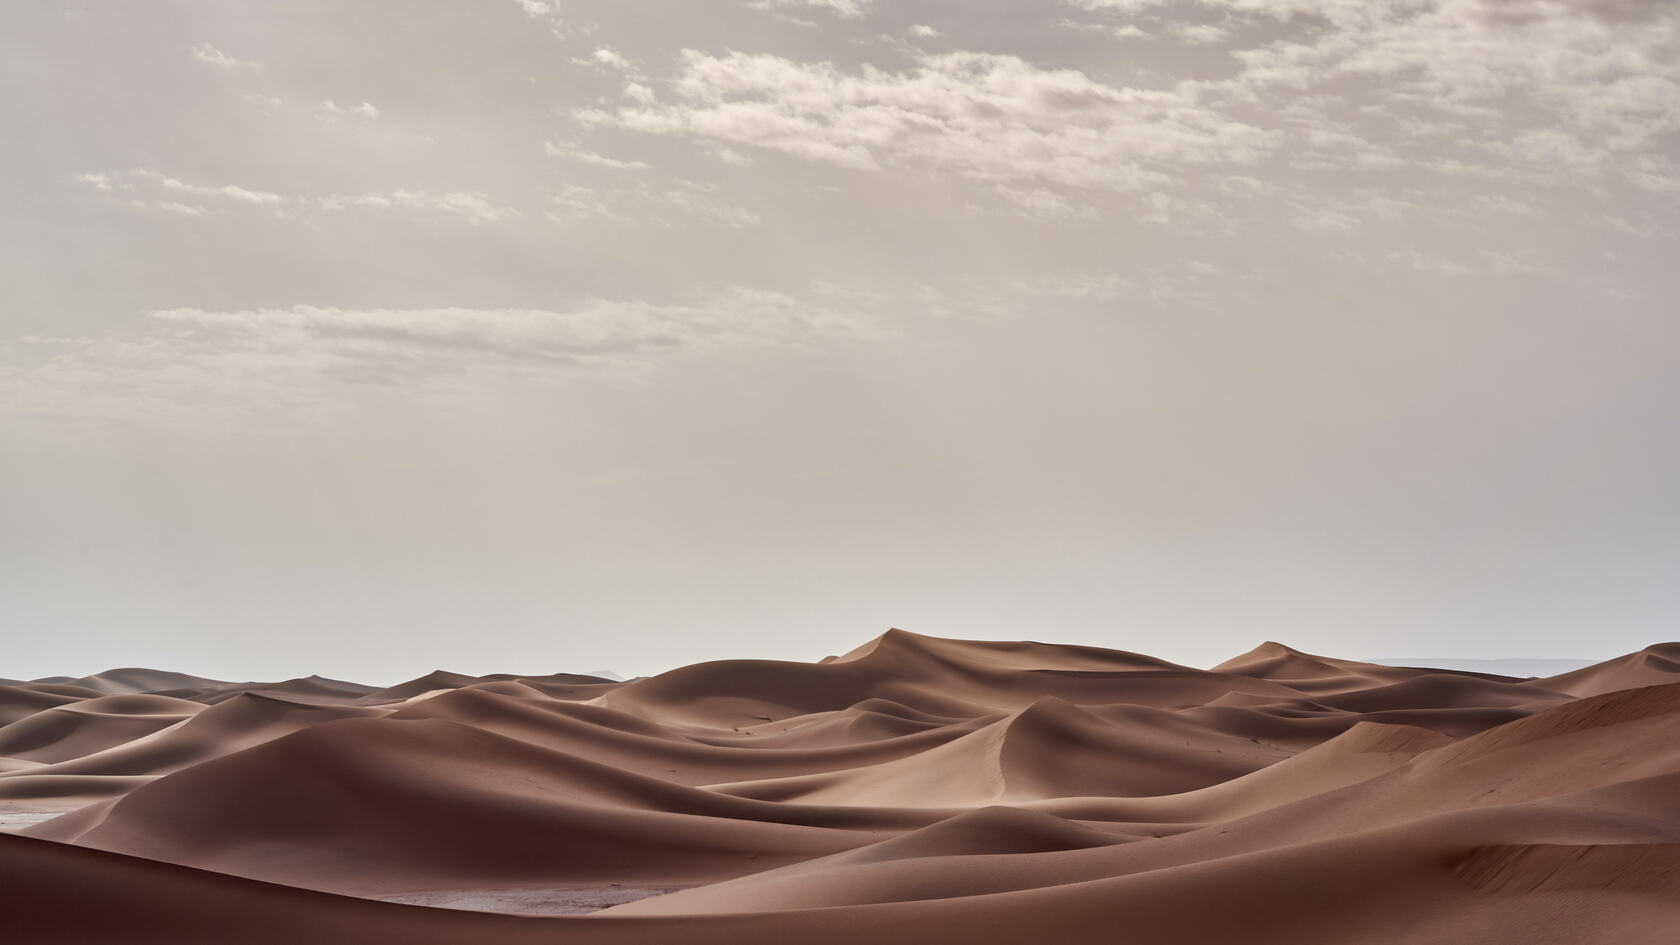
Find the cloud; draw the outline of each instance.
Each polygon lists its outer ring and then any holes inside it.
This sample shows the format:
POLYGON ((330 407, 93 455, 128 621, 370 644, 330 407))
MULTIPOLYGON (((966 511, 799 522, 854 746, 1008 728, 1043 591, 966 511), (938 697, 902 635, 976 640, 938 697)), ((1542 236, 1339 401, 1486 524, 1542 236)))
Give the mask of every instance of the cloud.
POLYGON ((527 18, 546 25, 551 35, 557 39, 565 39, 575 34, 592 32, 594 28, 592 24, 568 24, 562 17, 558 0, 515 0, 517 5, 527 18))
POLYGON ((321 102, 317 107, 318 111, 324 115, 335 117, 357 117, 369 119, 377 119, 380 115, 380 111, 372 104, 365 101, 357 105, 341 106, 331 99, 321 102))
POLYGON ((1680 17, 1662 0, 1195 0, 1064 0, 1083 15, 1067 24, 1080 29, 1149 32, 1162 39, 1201 40, 1206 54, 1227 57, 1227 74, 1179 81, 1207 108, 1271 133, 1271 157, 1241 172, 1269 190, 1245 206, 1215 178, 1213 196, 1228 223, 1256 228, 1279 221, 1306 232, 1353 235, 1404 218, 1421 227, 1447 220, 1483 230, 1499 225, 1463 211, 1483 200, 1520 199, 1529 217, 1550 217, 1586 191, 1597 201, 1621 191, 1663 201, 1680 192, 1680 56, 1680 17))
POLYGON ((1369 223, 1398 221, 1419 209, 1416 203, 1375 188, 1363 188, 1344 192, 1329 192, 1309 191, 1297 194, 1288 201, 1288 221, 1297 229, 1311 233, 1342 234, 1364 230, 1369 223))
MULTIPOLYGON (((1117 304, 1174 308, 1208 308, 1218 304, 1219 294, 1211 285, 1215 278, 1230 275, 1211 263, 1187 258, 1170 266, 1132 265, 1121 271, 1038 278, 1017 283, 1013 288, 1028 300, 1036 296, 1109 307, 1117 304)), ((1030 307, 1039 308, 1043 303, 1033 303, 1030 307)))
MULTIPOLYGON (((1170 32, 1173 37, 1187 44, 1194 45, 1211 45, 1226 42, 1233 32, 1228 25, 1208 23, 1195 23, 1193 24, 1176 24, 1170 32)), ((1126 26, 1115 29, 1115 35, 1134 36, 1149 35, 1134 27, 1128 31, 1126 26)))
POLYGON ((620 170, 644 170, 650 166, 641 161, 617 159, 588 150, 571 143, 545 142, 544 151, 548 157, 562 158, 596 166, 620 170))
POLYGON ((611 110, 580 110, 581 120, 654 134, 681 135, 778 152, 866 172, 900 165, 950 171, 978 180, 1015 185, 1030 183, 1125 191, 1145 190, 1171 183, 1178 169, 1197 164, 1253 164, 1273 148, 1272 134, 1206 107, 1193 86, 1154 90, 1112 86, 1073 69, 1043 69, 1015 56, 963 52, 919 56, 913 69, 896 73, 869 66, 850 71, 830 63, 806 63, 776 56, 733 53, 718 56, 690 50, 683 53, 680 73, 670 85, 671 102, 626 102, 611 110))
POLYGON ((0 391, 13 410, 103 416, 261 410, 316 414, 354 400, 356 390, 387 390, 407 396, 469 397, 501 382, 542 382, 576 370, 641 369, 667 359, 727 348, 806 347, 840 338, 868 339, 888 334, 877 317, 844 292, 819 284, 803 296, 737 286, 689 303, 655 303, 637 299, 597 301, 565 310, 494 308, 350 309, 311 306, 231 311, 176 309, 151 312, 136 331, 88 339, 37 339, 38 360, 29 366, 0 369, 0 391))
POLYGON ((99 192, 137 207, 158 209, 195 216, 207 213, 213 209, 239 205, 273 208, 279 206, 283 199, 279 194, 231 184, 209 185, 186 182, 156 170, 143 168, 124 171, 80 174, 76 178, 99 192))
POLYGON ((1044 221, 1084 220, 1089 221, 1099 219, 1101 213, 1087 203, 1075 204, 1067 195, 1044 188, 1000 186, 995 189, 996 195, 1002 199, 1002 210, 1008 214, 1044 221))
POLYGON ((324 197, 288 196, 233 184, 209 185, 184 181, 153 169, 136 169, 117 172, 83 173, 75 178, 102 195, 134 207, 159 210, 190 216, 202 216, 243 207, 258 208, 293 217, 306 210, 342 212, 354 209, 408 213, 415 216, 455 218, 476 225, 499 222, 520 217, 517 209, 492 203, 485 193, 474 191, 432 192, 404 189, 381 192, 335 194, 324 197))
POLYGON ((1409 249, 1391 251, 1385 254, 1382 261, 1387 266, 1421 273, 1452 277, 1460 277, 1479 274, 1503 276, 1524 275, 1539 271, 1539 267, 1516 254, 1479 250, 1473 253, 1449 258, 1433 253, 1409 249))
POLYGON ((256 67, 257 63, 238 59, 214 47, 207 42, 202 42, 187 48, 193 58, 199 61, 219 68, 232 69, 256 67))
POLYGON ((457 217, 475 225, 497 222, 519 217, 519 211, 513 208, 495 205, 481 192, 460 191, 439 193, 399 189, 391 191, 354 194, 336 194, 321 199, 318 204, 326 210, 341 211, 352 208, 366 208, 380 210, 412 211, 424 215, 440 215, 457 217))
POLYGON ((1170 0, 1067 0, 1068 5, 1090 12, 1113 12, 1134 13, 1152 8, 1166 5, 1170 0))
POLYGON ((859 19, 867 15, 873 5, 873 0, 754 0, 748 5, 761 10, 777 10, 789 8, 803 8, 820 10, 844 19, 859 19))
POLYGON ((635 223, 636 219, 625 209, 621 209, 610 196, 594 188, 581 185, 568 185, 560 190, 548 194, 547 198, 552 207, 545 212, 548 219, 557 222, 583 221, 588 220, 609 222, 627 225, 635 223))
POLYGON ((580 185, 570 185, 547 195, 549 207, 545 215, 553 222, 602 221, 625 225, 647 224, 673 226, 686 222, 696 222, 735 228, 758 226, 763 221, 758 214, 725 198, 718 187, 676 178, 661 185, 639 182, 632 186, 598 189, 580 185))
POLYGON ((1215 5, 1277 17, 1306 13, 1324 17, 1329 28, 1234 54, 1244 67, 1243 83, 1257 92, 1271 86, 1312 92, 1332 103, 1349 95, 1349 88, 1367 88, 1367 104, 1404 118, 1409 138, 1436 151, 1456 148, 1520 165, 1525 173, 1555 180, 1582 172, 1619 175, 1643 157, 1662 156, 1664 137, 1680 133, 1680 61, 1669 52, 1680 39, 1680 18, 1642 20, 1644 5, 1530 0, 1440 0, 1432 4, 1319 2, 1304 0, 1207 0, 1215 5))
POLYGON ((632 64, 624 56, 612 49, 605 47, 599 47, 591 54, 591 58, 594 62, 613 69, 622 70, 629 68, 632 64))

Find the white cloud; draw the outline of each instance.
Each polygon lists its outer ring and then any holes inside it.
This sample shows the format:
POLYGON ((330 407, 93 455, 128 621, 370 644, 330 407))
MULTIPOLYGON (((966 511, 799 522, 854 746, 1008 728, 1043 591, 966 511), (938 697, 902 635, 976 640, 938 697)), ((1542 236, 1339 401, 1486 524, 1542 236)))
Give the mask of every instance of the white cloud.
POLYGON ((919 38, 935 38, 942 35, 941 31, 931 26, 923 24, 916 24, 911 26, 908 30, 909 35, 919 38))
POLYGON ((867 15, 873 5, 873 0, 754 0, 749 5, 760 10, 773 10, 797 7, 822 10, 843 19, 858 19, 867 15))
POLYGON ((1355 232, 1361 225, 1358 217, 1344 208, 1304 203, 1295 203, 1292 207, 1291 224, 1300 230, 1327 234, 1345 234, 1355 232))
POLYGON ((528 19, 542 23, 554 38, 563 40, 577 34, 586 34, 594 31, 594 25, 589 23, 569 23, 561 16, 561 6, 558 0, 514 0, 528 19))
POLYGON ((1101 216, 1096 208, 1086 203, 1075 204, 1067 195, 1045 188, 1000 186, 994 191, 1003 201, 1008 213, 1032 219, 1049 221, 1072 220, 1096 220, 1101 216))
POLYGON ((241 60, 214 47, 207 42, 202 42, 188 48, 190 53, 196 60, 219 68, 230 69, 235 69, 243 67, 255 67, 257 63, 241 60))
POLYGON ((1533 218, 1539 216, 1539 209, 1529 202, 1499 194, 1484 194, 1477 197, 1473 203, 1477 213, 1501 213, 1526 218, 1533 218))
POLYGON ((606 47, 599 47, 592 53, 591 58, 597 63, 615 69, 623 70, 630 67, 629 61, 616 51, 606 47))
POLYGON ((607 195, 596 189, 582 185, 568 185, 558 191, 548 193, 547 198, 551 206, 545 215, 554 222, 564 222, 592 220, 624 224, 634 223, 635 219, 625 210, 619 208, 607 195))
POLYGON ((321 102, 317 107, 319 112, 325 115, 336 117, 357 117, 369 119, 377 119, 380 115, 380 111, 372 104, 365 101, 357 105, 341 106, 331 99, 321 102))
MULTIPOLYGON (((1224 42, 1231 37, 1231 28, 1223 24, 1202 23, 1178 24, 1171 30, 1171 35, 1187 44, 1198 45, 1210 45, 1224 42)), ((1127 24, 1137 34, 1146 35, 1143 31, 1127 24)), ((1135 35, 1131 31, 1122 35, 1135 35)), ((1127 29, 1122 27, 1118 30, 1127 29)))
POLYGON ((679 179, 657 185, 641 182, 631 186, 599 189, 573 184, 546 195, 550 206, 545 215, 553 222, 602 221, 625 225, 649 224, 671 226, 692 222, 735 228, 757 226, 763 222, 758 214, 727 199, 716 186, 679 179))
POLYGON ((164 200, 166 201, 154 201, 143 205, 154 209, 158 209, 187 216, 202 216, 208 211, 201 206, 183 204, 178 202, 164 200))
POLYGON ((1170 0, 1067 0, 1068 5, 1091 12, 1113 12, 1134 13, 1155 7, 1166 5, 1170 0))
POLYGON ((240 207, 260 208, 291 217, 306 209, 342 212, 353 209, 400 212, 423 217, 448 217, 477 225, 510 220, 520 215, 517 209, 492 203, 484 193, 476 191, 432 192, 404 189, 381 192, 335 194, 324 197, 290 196, 232 184, 210 185, 185 181, 153 169, 135 169, 126 171, 80 174, 75 178, 106 197, 136 207, 168 211, 193 217, 240 207))
POLYGON ((1264 95, 1270 86, 1293 90, 1304 100, 1319 99, 1332 104, 1351 96, 1350 88, 1365 88, 1366 109, 1381 107, 1416 146, 1436 151, 1467 146, 1520 166, 1524 173, 1559 180, 1570 175, 1623 173, 1642 158, 1663 154, 1662 136, 1680 134, 1680 62, 1669 52, 1680 39, 1680 19, 1671 17, 1628 26, 1606 21, 1599 5, 1545 0, 1463 0, 1360 2, 1349 0, 1207 0, 1230 10, 1280 18, 1303 13, 1324 18, 1328 27, 1258 48, 1233 52, 1244 67, 1240 82, 1251 94, 1264 95))
POLYGON ((1042 296, 1104 306, 1116 304, 1203 308, 1216 304, 1219 296, 1210 286, 1213 277, 1222 274, 1218 268, 1206 262, 1192 259, 1183 261, 1170 268, 1144 265, 1128 266, 1122 271, 1045 278, 1017 283, 1013 288, 1025 297, 1042 296))
POLYGON ((1182 166, 1202 164, 1250 164, 1274 147, 1271 133, 1227 117, 1203 104, 1194 85, 1157 90, 1110 86, 1076 70, 1040 68, 1018 57, 964 52, 920 56, 911 71, 891 72, 867 66, 851 72, 829 63, 806 63, 775 56, 734 53, 718 56, 686 50, 670 103, 625 103, 613 110, 582 110, 582 120, 656 134, 683 135, 770 150, 850 168, 875 171, 891 165, 933 167, 996 183, 1036 182, 1083 188, 1142 190, 1169 184, 1182 166))
POLYGON ((77 178, 101 193, 123 200, 133 206, 147 207, 195 216, 205 214, 214 206, 226 206, 231 203, 270 208, 278 207, 284 199, 279 194, 231 184, 209 185, 187 182, 153 169, 133 169, 129 171, 80 174, 77 178))
POLYGON ((596 166, 622 170, 645 170, 650 166, 642 161, 617 159, 582 148, 576 144, 563 142, 545 142, 544 153, 550 157, 562 158, 596 166))
POLYGON ((504 221, 521 215, 516 209, 492 204, 484 193, 461 191, 437 193, 399 189, 394 191, 353 194, 338 194, 323 198, 318 202, 324 209, 338 211, 354 208, 385 210, 410 211, 424 215, 441 215, 457 217, 475 225, 504 221))
POLYGON ((758 214, 729 200, 720 193, 718 188, 679 179, 659 192, 651 216, 659 218, 658 206, 676 211, 693 219, 732 228, 757 226, 763 222, 758 214))
POLYGON ((1458 277, 1477 275, 1515 276, 1537 272, 1540 268, 1519 253, 1504 253, 1486 250, 1450 257, 1414 249, 1392 250, 1385 254, 1382 261, 1388 267, 1441 276, 1458 277))
POLYGON ((1192 4, 1155 0, 1065 0, 1085 15, 1067 26, 1142 34, 1141 23, 1157 36, 1225 50, 1236 70, 1223 77, 1179 82, 1197 89, 1197 101, 1213 111, 1263 127, 1274 136, 1273 157, 1243 172, 1278 196, 1244 195, 1215 184, 1227 221, 1283 220, 1301 230, 1348 235, 1407 216, 1425 226, 1415 208, 1428 205, 1435 221, 1479 228, 1500 225, 1464 212, 1503 190, 1523 193, 1523 215, 1543 218, 1563 205, 1568 190, 1585 189, 1604 200, 1608 187, 1654 195, 1680 194, 1680 58, 1680 18, 1661 0, 1198 0, 1192 4), (1231 46, 1235 37, 1267 36, 1266 43, 1249 48, 1231 46))

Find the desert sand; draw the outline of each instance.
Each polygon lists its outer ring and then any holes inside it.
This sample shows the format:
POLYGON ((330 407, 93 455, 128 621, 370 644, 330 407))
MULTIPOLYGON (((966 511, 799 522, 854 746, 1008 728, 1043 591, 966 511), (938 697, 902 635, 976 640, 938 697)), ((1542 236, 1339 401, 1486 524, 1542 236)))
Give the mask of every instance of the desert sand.
POLYGON ((139 668, 0 685, 0 940, 19 943, 784 943, 854 945, 901 943, 1672 943, 1680 940, 1680 644, 1666 644, 1545 679, 1317 657, 1271 642, 1205 671, 1123 651, 1078 646, 948 640, 895 630, 820 663, 718 660, 628 682, 581 675, 471 677, 439 671, 388 689, 314 677, 275 683, 231 683, 139 668))

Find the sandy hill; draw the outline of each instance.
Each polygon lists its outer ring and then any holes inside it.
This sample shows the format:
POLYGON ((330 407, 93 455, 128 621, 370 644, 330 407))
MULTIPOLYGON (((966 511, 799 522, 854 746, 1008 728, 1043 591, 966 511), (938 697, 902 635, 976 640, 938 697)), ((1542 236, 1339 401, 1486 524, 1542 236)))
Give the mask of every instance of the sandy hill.
POLYGON ((1593 666, 1537 677, 1450 667, 1387 665, 1311 654, 1271 641, 1206 671, 1099 647, 938 639, 896 629, 818 664, 726 659, 627 681, 586 674, 472 676, 440 671, 384 689, 315 676, 273 683, 228 683, 145 669, 0 684, 0 827, 14 816, 22 834, 0 834, 0 924, 6 942, 294 943, 307 940, 426 943, 981 943, 1419 943, 1673 943, 1680 915, 1680 644, 1661 644, 1593 666), (608 905, 598 916, 529 917, 482 911, 574 911, 608 905), (390 897, 481 911, 393 904, 390 897))

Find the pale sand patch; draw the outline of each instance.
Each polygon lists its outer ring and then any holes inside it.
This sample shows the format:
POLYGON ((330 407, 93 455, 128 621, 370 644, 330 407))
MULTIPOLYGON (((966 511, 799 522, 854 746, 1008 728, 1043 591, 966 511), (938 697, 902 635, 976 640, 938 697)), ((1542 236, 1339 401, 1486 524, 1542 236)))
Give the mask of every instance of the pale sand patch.
POLYGON ((63 811, 51 812, 25 812, 14 811, 10 812, 0 812, 0 832, 16 832, 31 826, 51 819, 60 815, 63 811))
POLYGON ((614 886, 601 887, 509 888, 438 890, 388 895, 377 897, 382 901, 446 909, 531 915, 579 915, 691 887, 614 886))

